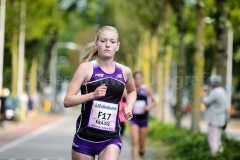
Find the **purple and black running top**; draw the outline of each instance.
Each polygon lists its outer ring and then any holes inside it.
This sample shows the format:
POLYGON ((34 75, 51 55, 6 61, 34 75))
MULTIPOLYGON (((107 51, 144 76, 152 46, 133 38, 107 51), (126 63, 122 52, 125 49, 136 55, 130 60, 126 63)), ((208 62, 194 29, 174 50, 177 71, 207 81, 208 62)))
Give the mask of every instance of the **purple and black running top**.
POLYGON ((147 96, 146 86, 142 85, 140 89, 138 90, 137 91, 137 98, 135 103, 133 107, 133 116, 132 120, 148 120, 148 111, 145 111, 144 108, 147 104, 148 94, 147 96))
POLYGON ((99 66, 96 60, 91 61, 93 69, 93 73, 91 79, 85 84, 81 86, 81 94, 85 94, 90 93, 95 91, 97 87, 101 86, 104 83, 107 87, 106 95, 102 97, 83 103, 81 113, 77 119, 76 128, 76 134, 79 138, 90 141, 98 142, 103 141, 114 138, 120 138, 120 124, 118 115, 119 109, 119 103, 124 91, 125 82, 122 70, 119 64, 115 62, 115 69, 114 73, 110 74, 105 73, 99 66))

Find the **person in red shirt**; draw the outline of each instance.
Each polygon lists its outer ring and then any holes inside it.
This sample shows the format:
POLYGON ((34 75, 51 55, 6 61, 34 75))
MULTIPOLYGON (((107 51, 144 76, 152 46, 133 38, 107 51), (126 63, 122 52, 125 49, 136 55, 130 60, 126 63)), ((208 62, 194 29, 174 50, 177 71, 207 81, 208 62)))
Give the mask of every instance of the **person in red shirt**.
POLYGON ((125 128, 125 123, 127 120, 124 116, 124 109, 127 105, 126 100, 125 90, 124 93, 120 101, 119 113, 119 117, 121 130, 120 132, 121 136, 121 141, 123 141, 123 139, 125 128))

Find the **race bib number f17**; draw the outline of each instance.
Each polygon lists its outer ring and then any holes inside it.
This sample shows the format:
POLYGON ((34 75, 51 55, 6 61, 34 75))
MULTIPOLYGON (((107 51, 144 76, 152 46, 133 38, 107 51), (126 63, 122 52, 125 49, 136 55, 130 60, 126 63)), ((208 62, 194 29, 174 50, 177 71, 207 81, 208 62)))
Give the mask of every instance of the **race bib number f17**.
POLYGON ((89 127, 101 130, 110 131, 115 131, 116 121, 118 110, 118 104, 108 103, 109 102, 98 101, 94 100, 93 103, 91 112, 88 124, 88 128, 89 127))
POLYGON ((146 106, 146 102, 143 100, 137 100, 134 105, 133 110, 133 114, 137 115, 140 114, 144 114, 145 112, 144 106, 145 107, 146 106))

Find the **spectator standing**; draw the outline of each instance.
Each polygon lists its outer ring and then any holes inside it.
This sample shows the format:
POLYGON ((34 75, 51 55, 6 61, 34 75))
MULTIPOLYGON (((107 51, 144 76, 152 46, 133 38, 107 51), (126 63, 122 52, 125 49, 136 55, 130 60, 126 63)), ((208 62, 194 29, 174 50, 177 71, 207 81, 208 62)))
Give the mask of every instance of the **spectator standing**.
POLYGON ((227 106, 226 93, 224 89, 221 85, 222 81, 222 79, 220 75, 211 75, 210 78, 210 84, 212 89, 211 89, 209 93, 205 93, 202 99, 202 101, 206 106, 206 108, 204 116, 205 120, 208 124, 208 132, 207 134, 208 138, 208 142, 210 149, 211 154, 212 156, 216 156, 217 152, 221 152, 223 150, 221 138, 222 138, 222 127, 226 124, 227 118, 227 106))

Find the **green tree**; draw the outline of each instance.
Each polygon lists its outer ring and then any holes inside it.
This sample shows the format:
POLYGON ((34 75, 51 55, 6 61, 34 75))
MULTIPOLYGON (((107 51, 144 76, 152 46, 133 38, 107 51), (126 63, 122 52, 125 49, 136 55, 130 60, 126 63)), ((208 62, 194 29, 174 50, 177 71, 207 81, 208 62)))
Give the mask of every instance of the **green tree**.
MULTIPOLYGON (((21 0, 19 1, 15 0, 7 1, 6 32, 6 41, 5 45, 6 51, 6 56, 11 58, 5 58, 5 62, 7 62, 12 59, 9 63, 5 63, 4 66, 5 69, 12 68, 12 82, 10 81, 5 81, 4 85, 9 86, 7 85, 12 84, 12 89, 11 89, 13 94, 16 94, 17 71, 18 63, 18 39, 20 23, 20 3, 24 2, 26 3, 25 36, 25 57, 27 62, 26 71, 23 73, 28 73, 30 71, 30 67, 33 66, 37 72, 36 68, 36 64, 32 65, 32 59, 36 59, 33 62, 39 61, 40 66, 45 66, 42 69, 43 75, 42 81, 44 81, 44 78, 47 77, 48 66, 51 52, 51 47, 56 40, 57 34, 61 30, 63 25, 62 12, 60 7, 56 1, 37 0, 33 2, 34 1, 28 0, 21 0), (12 66, 8 65, 12 63, 12 66)), ((35 79, 31 78, 30 81, 37 81, 36 77, 35 75, 35 79)), ((7 77, 6 73, 4 77, 7 77)), ((24 78, 27 76, 25 74, 24 78)))
POLYGON ((217 10, 216 15, 216 23, 215 27, 216 31, 216 49, 215 62, 217 73, 218 74, 222 76, 222 84, 225 88, 226 84, 226 75, 227 57, 227 30, 226 23, 228 18, 227 17, 227 1, 225 0, 217 0, 215 1, 217 10))
POLYGON ((204 38, 204 5, 205 5, 203 0, 198 0, 196 6, 196 18, 197 22, 196 35, 195 47, 194 62, 194 77, 193 75, 194 80, 193 91, 192 118, 192 123, 191 130, 192 132, 196 132, 199 131, 199 125, 198 127, 199 120, 199 116, 200 96, 201 87, 203 83, 204 67, 204 42, 203 44, 204 38))
MULTIPOLYGON (((16 96, 17 92, 17 81, 18 55, 18 44, 19 24, 19 2, 16 0, 12 0, 10 1, 6 1, 6 23, 5 35, 6 33, 5 45, 7 49, 5 52, 6 52, 6 56, 10 56, 12 58, 6 59, 5 57, 4 64, 4 68, 12 68, 11 77, 11 81, 4 81, 4 85, 10 87, 10 84, 11 84, 11 94, 15 96, 16 96), (10 61, 9 66, 7 62, 8 61, 10 61), (9 84, 6 83, 10 82, 12 82, 9 84)), ((8 77, 5 72, 4 77, 8 77)))
MULTIPOLYGON (((57 42, 58 34, 62 29, 64 21, 62 17, 63 12, 59 5, 57 1, 46 1, 38 0, 36 1, 26 0, 26 33, 27 31, 26 38, 26 48, 28 48, 26 51, 27 64, 29 69, 35 65, 32 63, 31 59, 38 59, 39 63, 39 73, 38 77, 32 78, 29 83, 32 84, 39 82, 39 89, 40 93, 43 93, 44 86, 48 84, 47 78, 48 76, 48 70, 51 57, 51 52, 53 45, 57 42), (38 12, 35 11, 38 10, 38 12)), ((27 70, 27 73, 31 71, 27 70)))
POLYGON ((183 0, 179 0, 177 4, 175 1, 171 1, 172 6, 174 10, 177 15, 177 26, 179 34, 179 51, 178 56, 177 75, 177 84, 181 87, 177 87, 177 103, 175 108, 176 122, 176 126, 177 128, 181 128, 182 107, 182 100, 184 88, 185 80, 185 71, 186 67, 185 52, 184 38, 185 32, 185 28, 184 9, 185 1, 183 0))

